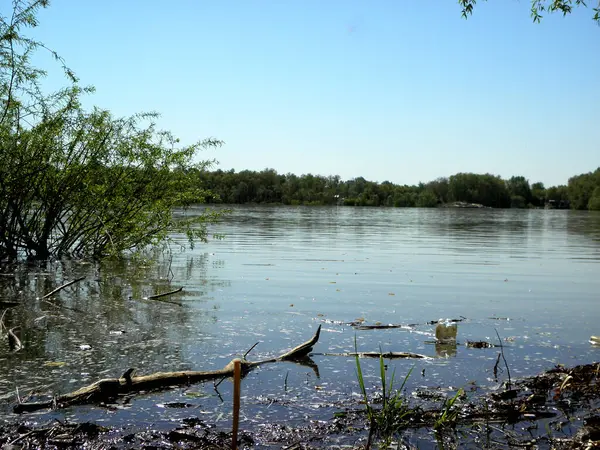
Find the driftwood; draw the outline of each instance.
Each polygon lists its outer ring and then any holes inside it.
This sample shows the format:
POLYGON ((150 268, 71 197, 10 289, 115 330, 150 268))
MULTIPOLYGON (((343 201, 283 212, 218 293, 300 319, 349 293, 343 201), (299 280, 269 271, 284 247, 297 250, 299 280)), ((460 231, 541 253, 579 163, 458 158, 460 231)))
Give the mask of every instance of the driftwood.
POLYGON ((353 325, 355 324, 351 325, 357 330, 363 330, 386 329, 393 329, 398 328, 411 329, 415 326, 413 325, 390 324, 363 325, 353 325))
MULTIPOLYGON (((159 372, 148 375, 135 376, 135 369, 129 369, 119 378, 102 379, 73 392, 57 396, 51 400, 40 402, 20 402, 12 408, 15 413, 20 413, 36 411, 41 409, 66 407, 76 404, 84 404, 114 401, 120 395, 133 394, 151 390, 164 389, 178 385, 183 385, 234 376, 234 359, 222 369, 213 371, 197 371, 159 372)), ((241 359, 241 368, 243 376, 254 368, 262 364, 280 361, 298 361, 309 360, 308 355, 319 339, 321 327, 320 325, 311 339, 278 357, 254 362, 241 359)))
MULTIPOLYGON (((329 320, 323 320, 324 322, 329 323, 341 324, 351 326, 358 330, 392 329, 396 329, 399 328, 409 330, 422 325, 436 325, 440 323, 439 319, 426 322, 423 324, 418 323, 406 324, 385 324, 377 323, 373 325, 368 325, 364 324, 364 320, 363 319, 350 322, 335 321, 329 320)), ((457 319, 448 319, 447 322, 452 323, 457 323, 466 320, 466 317, 462 316, 457 319)))
POLYGON ((320 336, 321 325, 320 324, 315 334, 311 339, 287 352, 278 357, 279 360, 298 360, 307 356, 311 352, 313 347, 318 340, 320 336))
POLYGON ((471 348, 479 348, 477 349, 490 348, 495 347, 495 345, 486 341, 466 341, 466 347, 471 348))
POLYGON ((385 359, 406 359, 410 358, 417 359, 431 359, 428 356, 420 354, 408 352, 387 352, 383 353, 379 352, 348 352, 344 353, 323 353, 322 356, 333 356, 354 357, 358 356, 360 358, 377 358, 382 357, 385 359))
POLYGON ((84 277, 80 277, 78 278, 58 287, 45 295, 40 299, 43 300, 49 297, 63 289, 71 285, 84 279, 86 278, 84 277))

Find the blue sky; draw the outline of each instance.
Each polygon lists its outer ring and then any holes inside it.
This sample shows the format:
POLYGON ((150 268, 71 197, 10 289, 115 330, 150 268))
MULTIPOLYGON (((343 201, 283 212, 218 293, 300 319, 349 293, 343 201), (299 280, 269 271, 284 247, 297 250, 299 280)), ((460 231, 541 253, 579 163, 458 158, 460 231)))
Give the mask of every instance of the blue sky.
MULTIPOLYGON (((97 92, 86 101, 122 115, 151 110, 161 112, 160 127, 170 129, 186 143, 212 136, 226 141, 225 147, 202 155, 219 160, 221 169, 258 170, 268 167, 283 173, 338 174, 344 179, 362 176, 370 180, 412 184, 463 171, 494 173, 506 177, 517 174, 548 185, 565 184, 570 176, 596 169, 600 164, 600 27, 593 22, 591 9, 580 8, 571 16, 547 15, 539 25, 531 22, 528 0, 493 0, 478 3, 473 16, 464 21, 457 1, 395 0, 279 0, 210 1, 198 0, 112 0, 94 1, 52 0, 50 7, 39 14, 40 25, 33 34, 61 54, 85 84, 95 85, 97 92)), ((49 76, 49 84, 63 82, 58 76, 49 76)))

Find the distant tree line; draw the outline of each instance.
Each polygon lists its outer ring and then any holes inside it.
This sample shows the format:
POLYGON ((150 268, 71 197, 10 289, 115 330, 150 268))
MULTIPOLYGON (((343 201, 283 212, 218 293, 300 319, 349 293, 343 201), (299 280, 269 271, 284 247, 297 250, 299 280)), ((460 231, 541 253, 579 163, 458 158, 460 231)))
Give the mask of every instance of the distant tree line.
POLYGON ((209 203, 240 204, 252 203, 298 205, 394 206, 399 207, 430 207, 457 202, 475 203, 494 208, 561 207, 585 210, 600 210, 600 167, 595 172, 575 176, 569 179, 568 184, 546 188, 542 182, 531 183, 523 176, 514 176, 508 179, 489 174, 461 173, 412 186, 395 184, 388 181, 379 183, 366 180, 362 177, 347 180, 343 180, 338 176, 279 174, 272 168, 259 171, 199 171, 187 174, 194 185, 200 184, 210 194, 205 200, 209 203))

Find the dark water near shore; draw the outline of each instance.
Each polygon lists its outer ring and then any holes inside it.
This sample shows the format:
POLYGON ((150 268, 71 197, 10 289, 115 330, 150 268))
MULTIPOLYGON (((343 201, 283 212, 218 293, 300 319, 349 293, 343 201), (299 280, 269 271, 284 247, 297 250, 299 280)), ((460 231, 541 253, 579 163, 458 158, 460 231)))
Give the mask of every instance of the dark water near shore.
MULTIPOLYGON (((141 374, 158 371, 218 369, 259 342, 248 358, 252 360, 275 356, 311 337, 319 323, 324 328, 313 358, 319 369, 290 363, 267 364, 250 373, 243 383, 242 428, 250 429, 267 420, 301 423, 308 419, 328 419, 339 407, 359 398, 353 358, 318 354, 353 351, 355 335, 360 351, 410 351, 433 357, 429 360, 392 360, 388 366, 401 376, 416 367, 406 386, 411 391, 418 387, 455 389, 473 382, 491 389, 498 387, 492 372, 498 349, 466 349, 466 340, 497 341, 496 330, 503 339, 512 377, 531 375, 559 363, 570 365, 600 360, 600 348, 589 345, 589 335, 600 335, 600 214, 566 211, 253 207, 236 207, 213 231, 226 237, 184 252, 172 244, 173 261, 161 257, 159 263, 121 262, 94 265, 83 262, 57 263, 44 268, 23 268, 0 277, 0 300, 18 301, 21 305, 6 312, 4 322, 7 327, 19 327, 24 350, 10 354, 6 341, 0 345, 0 396, 4 419, 15 419, 9 411, 18 391, 20 396, 68 392, 101 378, 118 376, 131 366, 141 374), (429 320, 466 317, 458 326, 458 346, 441 349, 432 343, 434 327, 429 320), (356 330, 346 323, 358 320, 368 324, 420 324, 409 329, 356 330), (87 279, 56 294, 48 304, 39 297, 79 275, 87 279), (185 290, 169 299, 182 305, 146 300, 147 296, 181 287, 185 290)), ((212 383, 194 385, 156 394, 150 394, 110 408, 86 406, 32 415, 33 420, 59 419, 92 420, 116 426, 165 427, 182 418, 194 416, 225 427, 231 419, 231 385, 226 380, 215 390, 212 383), (187 408, 169 408, 169 402, 186 402, 187 408)), ((368 387, 377 387, 377 361, 363 361, 368 387)), ((181 235, 174 240, 186 243, 181 235)))

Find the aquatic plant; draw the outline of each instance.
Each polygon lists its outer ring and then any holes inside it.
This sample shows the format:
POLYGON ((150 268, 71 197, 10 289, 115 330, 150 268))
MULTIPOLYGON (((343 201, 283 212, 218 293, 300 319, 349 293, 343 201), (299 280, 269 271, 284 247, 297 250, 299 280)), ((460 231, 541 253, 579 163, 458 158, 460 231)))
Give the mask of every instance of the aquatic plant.
POLYGON ((402 393, 407 381, 415 367, 413 365, 404 378, 399 389, 394 392, 395 368, 388 385, 386 374, 386 368, 381 350, 380 351, 379 361, 381 388, 382 395, 381 408, 376 409, 373 405, 374 402, 370 402, 367 394, 355 335, 355 356, 357 376, 362 395, 365 403, 370 426, 368 440, 366 448, 370 448, 373 438, 376 436, 381 439, 381 448, 388 448, 393 438, 399 431, 407 426, 412 411, 402 393))
POLYGON ((434 430, 438 431, 442 429, 453 428, 455 427, 459 416, 459 409, 455 405, 459 398, 463 397, 465 394, 464 389, 459 388, 453 397, 446 399, 441 407, 439 415, 434 424, 434 430))

